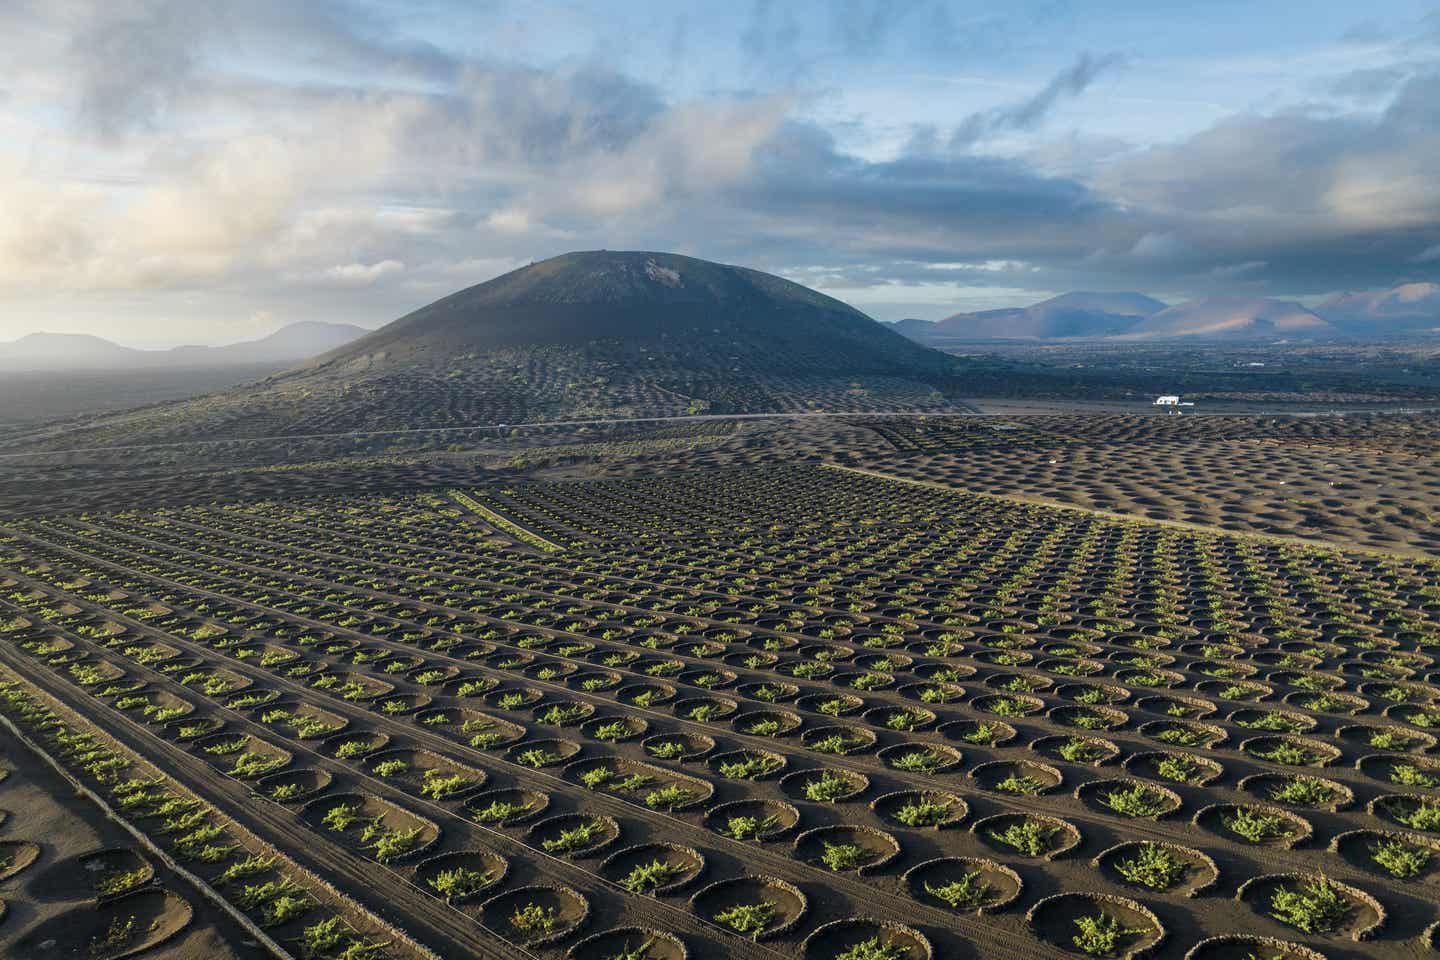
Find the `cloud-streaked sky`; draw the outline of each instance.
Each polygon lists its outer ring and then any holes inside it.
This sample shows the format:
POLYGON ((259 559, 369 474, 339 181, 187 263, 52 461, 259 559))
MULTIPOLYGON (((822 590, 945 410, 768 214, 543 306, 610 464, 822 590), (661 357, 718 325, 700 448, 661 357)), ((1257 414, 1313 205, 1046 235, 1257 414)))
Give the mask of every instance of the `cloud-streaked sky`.
POLYGON ((1024 303, 1069 289, 1140 289, 1171 300, 1217 293, 1303 297, 1440 277, 1440 3, 1407 0, 1160 3, 1131 0, 739 0, 731 3, 558 0, 0 0, 0 340, 37 330, 96 333, 132 345, 237 341, 304 318, 377 325, 451 291, 554 253, 593 248, 669 250, 772 270, 844 298, 882 320, 1024 303))

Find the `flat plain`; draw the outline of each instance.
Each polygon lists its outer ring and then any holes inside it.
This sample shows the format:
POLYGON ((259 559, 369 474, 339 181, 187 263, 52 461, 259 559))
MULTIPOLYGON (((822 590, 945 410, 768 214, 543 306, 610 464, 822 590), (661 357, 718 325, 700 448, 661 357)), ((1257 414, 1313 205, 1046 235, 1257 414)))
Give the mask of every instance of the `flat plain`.
MULTIPOLYGON (((858 473, 837 464, 750 465, 668 475, 586 480, 504 480, 396 494, 353 494, 18 518, 4 524, 0 663, 17 691, 48 693, 154 762, 169 782, 243 824, 299 870, 320 872, 359 907, 440 955, 885 957, 1049 955, 1174 956, 1420 956, 1430 949, 1439 785, 1433 675, 1440 593, 1431 561, 1123 519, 858 473), (1237 929, 1274 940, 1231 942, 1237 929)), ((282 943, 318 937, 319 904, 270 925, 282 943)), ((403 940, 377 936, 352 941, 392 953, 403 940)), ((92 776, 112 796, 128 778, 92 776)))

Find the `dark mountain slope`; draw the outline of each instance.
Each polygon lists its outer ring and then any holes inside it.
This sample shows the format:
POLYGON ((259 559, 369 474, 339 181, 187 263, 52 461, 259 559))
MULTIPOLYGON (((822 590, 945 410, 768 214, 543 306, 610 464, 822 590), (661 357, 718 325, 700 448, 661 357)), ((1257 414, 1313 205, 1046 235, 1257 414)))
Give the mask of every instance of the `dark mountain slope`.
POLYGON ((1403 284, 1389 289, 1335 294, 1314 308, 1314 312, 1346 332, 1358 336, 1390 336, 1412 334, 1432 334, 1440 331, 1440 284, 1430 282, 1403 284))
POLYGON ((544 261, 438 300, 354 341, 258 383, 194 400, 71 424, 44 437, 31 434, 26 443, 60 446, 384 431, 572 419, 616 419, 694 414, 827 411, 940 410, 970 387, 973 372, 993 366, 953 357, 917 344, 842 302, 773 275, 671 254, 601 251, 569 254, 544 261))
POLYGON ((846 304, 798 284, 762 272, 666 253, 597 251, 567 254, 543 261, 445 297, 316 360, 312 367, 331 366, 361 359, 389 364, 428 361, 458 353, 513 348, 574 348, 610 342, 628 349, 659 344, 678 356, 690 352, 703 363, 740 358, 781 374, 867 372, 913 373, 915 369, 940 370, 953 365, 944 357, 914 344, 846 304))
POLYGON ((1148 317, 1164 309, 1164 303, 1139 293, 1127 292, 1098 293, 1073 291, 1024 308, 1006 308, 968 313, 957 313, 938 322, 928 329, 902 331, 924 342, 936 342, 947 339, 1042 339, 1100 337, 1124 333, 1148 317))
POLYGON ((1131 336, 1160 338, 1187 337, 1215 339, 1230 339, 1334 336, 1336 330, 1323 319, 1296 302, 1264 298, 1208 298, 1174 305, 1148 318, 1129 332, 1131 336))

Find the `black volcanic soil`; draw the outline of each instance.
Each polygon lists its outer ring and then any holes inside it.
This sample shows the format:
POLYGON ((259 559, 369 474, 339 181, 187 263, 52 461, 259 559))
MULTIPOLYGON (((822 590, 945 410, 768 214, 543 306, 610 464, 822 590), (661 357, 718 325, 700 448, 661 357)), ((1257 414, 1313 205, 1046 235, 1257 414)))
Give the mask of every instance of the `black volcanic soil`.
MULTIPOLYGON (((0 783, 0 806, 10 814, 0 826, 0 842, 35 844, 39 849, 32 863, 0 882, 0 896, 9 908, 0 926, 0 955, 17 957, 54 955, 38 949, 37 943, 56 937, 67 938, 75 956, 88 957, 90 933, 97 933, 92 879, 99 874, 92 867, 133 870, 144 860, 154 868, 154 878, 145 889, 168 891, 174 899, 162 911, 178 920, 177 911, 190 911, 191 919, 170 939, 143 954, 161 960, 259 960, 270 955, 265 950, 245 946, 246 935, 236 924, 162 866, 135 852, 133 838, 104 818, 90 802, 75 795, 69 786, 20 744, 0 732, 0 764, 13 772, 0 783), (89 859, 89 855, 105 850, 117 851, 100 861, 89 859), (26 943, 37 952, 26 953, 26 943)), ((154 912, 155 904, 148 903, 125 909, 136 914, 154 912)))

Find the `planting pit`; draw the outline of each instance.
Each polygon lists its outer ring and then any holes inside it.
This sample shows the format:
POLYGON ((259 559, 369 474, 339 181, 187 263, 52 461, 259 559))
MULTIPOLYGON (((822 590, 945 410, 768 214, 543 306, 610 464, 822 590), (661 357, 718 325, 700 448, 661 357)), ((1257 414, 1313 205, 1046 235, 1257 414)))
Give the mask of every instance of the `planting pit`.
POLYGON ((775 704, 784 703, 794 700, 800 692, 800 688, 794 684, 776 681, 742 684, 734 690, 741 697, 767 704, 775 704))
POLYGON ((196 708, 194 704, 163 690, 155 689, 143 689, 133 693, 117 697, 112 702, 113 706, 148 724, 161 724, 185 718, 194 713, 196 708))
POLYGON ((350 719, 310 704, 300 703, 295 704, 276 704, 258 712, 258 719, 264 724, 282 731, 287 735, 303 740, 311 740, 331 737, 348 729, 350 719))
POLYGON ((775 778, 785 771, 788 765, 788 759, 782 754, 770 751, 754 749, 746 749, 712 755, 707 762, 709 769, 719 776, 726 779, 755 781, 775 778))
POLYGON ((373 794, 350 793, 331 795, 310 801, 300 811, 300 818, 320 835, 345 845, 364 856, 389 864, 417 858, 438 843, 441 835, 440 827, 432 821, 373 794))
POLYGON ((218 716, 192 716, 169 722, 162 729, 162 735, 179 742, 196 740, 219 732, 225 728, 226 721, 218 716))
POLYGON ((1224 803, 1206 806, 1197 811, 1192 819, 1194 825, 1238 843, 1260 847, 1291 848, 1307 840, 1313 834, 1313 827, 1309 821, 1299 815, 1279 807, 1262 804, 1245 805, 1224 803))
POLYGON ((736 701, 720 697, 696 697, 681 700, 673 704, 672 710, 675 716, 696 722, 719 722, 727 719, 737 712, 739 706, 736 701))
POLYGON ((673 762, 689 762, 702 759, 715 750, 716 741, 708 735, 682 732, 680 733, 656 734, 641 741, 641 745, 647 754, 655 759, 673 762))
POLYGON ((1440 839, 1418 833, 1364 829, 1344 832, 1333 837, 1328 849, 1360 871, 1406 883, 1440 883, 1440 839))
POLYGON ((485 705, 494 709, 516 712, 529 710, 542 701, 547 693, 543 689, 532 687, 503 686, 494 689, 484 695, 482 699, 485 705))
POLYGON ((384 750, 367 756, 364 761, 366 771, 414 795, 445 801, 461 799, 483 788, 489 777, 484 771, 465 763, 422 749, 397 748, 384 750))
POLYGON ((11 946, 14 956, 50 956, 83 957, 93 960, 121 960, 153 949, 174 939, 190 925, 195 911, 188 900, 170 891, 150 889, 132 893, 97 905, 75 908, 30 930, 11 946))
POLYGON ((593 716, 595 712, 595 705, 589 702, 570 700, 545 700, 531 708, 532 719, 539 724, 550 727, 568 727, 577 725, 593 716))
POLYGON ((423 710, 413 715, 415 724, 439 733, 451 739, 476 749, 494 749, 510 745, 520 740, 526 734, 523 726, 465 707, 449 707, 423 710))
POLYGON ((567 813, 543 819, 529 828, 526 835, 527 843, 555 856, 578 858, 594 856, 615 843, 621 835, 621 826, 614 818, 604 815, 580 813, 567 813))
POLYGON ((624 848, 609 855, 599 866, 599 872, 602 877, 633 892, 659 897, 673 895, 697 882, 705 870, 706 860, 700 852, 690 847, 671 843, 653 842, 624 848))
POLYGON ((1438 739, 1432 734, 1410 728, 1391 725, 1353 724, 1341 726, 1336 732, 1337 738, 1350 744, 1363 748, 1383 750, 1390 752, 1418 753, 1431 751, 1436 745, 1438 739))
POLYGON ((801 717, 793 712, 780 710, 756 710, 736 715, 731 722, 732 729, 737 733, 749 736, 772 738, 784 737, 798 729, 802 723, 801 717))
POLYGON ((852 825, 833 825, 814 828, 801 833, 792 842, 793 855, 797 859, 836 873, 852 872, 862 876, 881 869, 901 855, 901 845, 892 834, 866 826, 852 825))
POLYGON ((156 875, 152 863, 135 848, 117 847, 97 851, 60 863, 49 869, 36 882, 49 894, 53 885, 56 898, 88 897, 103 902, 150 884, 156 875), (127 889, 118 894, 101 892, 100 886, 103 880, 125 877, 127 889), (83 876, 84 882, 77 882, 83 876))
POLYGON ((671 933, 647 928, 633 927, 620 927, 586 937, 572 946, 566 954, 566 960, 613 960, 620 957, 642 956, 644 960, 688 960, 689 953, 683 941, 671 933))
POLYGON ((509 863, 505 858, 487 848, 444 853, 424 860, 417 865, 414 882, 424 890, 453 904, 471 902, 487 894, 504 882, 509 870, 509 863), (457 892, 446 894, 447 882, 456 885, 448 888, 457 892))
POLYGON ((1165 927, 1151 911, 1136 901, 1123 897, 1083 893, 1062 893, 1044 898, 1033 905, 1026 914, 1026 921, 1032 932, 1041 940, 1064 951, 1127 960, 1144 956, 1157 949, 1167 937, 1165 927), (1085 949, 1075 942, 1077 938, 1087 938, 1086 924, 1097 920, 1116 929, 1115 944, 1112 949, 1085 949))
POLYGON ((1193 720, 1202 719, 1216 712, 1217 708, 1215 704, 1205 699, 1172 695, 1150 695, 1136 699, 1135 708, 1149 713, 1164 715, 1172 718, 1193 720))
POLYGON ((1349 787, 1339 782, 1305 773, 1286 774, 1278 773, 1263 773, 1246 776, 1238 784, 1239 789, 1265 802, 1296 808, 1335 811, 1346 809, 1354 802, 1354 793, 1349 787))
POLYGON ((1119 755, 1120 749, 1114 742, 1103 738, 1072 734, 1042 736, 1030 743, 1027 748, 1037 754, 1056 761, 1079 764, 1085 766, 1098 767, 1110 762, 1119 755))
POLYGON ((1253 730, 1279 730, 1291 733, 1302 734, 1310 732, 1318 726, 1318 719, 1308 714, 1279 709, 1269 710, 1253 708, 1246 708, 1232 711, 1227 718, 1228 722, 1253 730))
POLYGON ((581 725, 581 733, 588 738, 608 743, 615 743, 627 741, 643 735, 649 728, 649 722, 641 717, 621 715, 591 717, 581 725))
POLYGON ((1367 813, 1391 822, 1407 829, 1433 831, 1440 830, 1440 798, 1416 794, 1386 794, 1371 800, 1366 807, 1367 813))
POLYGON ((990 694, 973 699, 970 704, 975 710, 1001 717, 1012 718, 1025 717, 1040 713, 1045 707, 1045 702, 1039 698, 1025 694, 990 694))
POLYGON ((1063 781, 1063 776, 1058 769, 1050 765, 1023 760, 1000 760, 981 764, 969 770, 967 777, 979 788, 998 793, 1016 795, 1040 795, 1058 788, 1063 781))
POLYGON ((535 769, 555 766, 569 762, 579 755, 582 750, 581 745, 571 741, 555 739, 535 739, 522 741, 511 745, 505 752, 506 759, 511 762, 535 769))
POLYGON ((598 692, 613 689, 621 683, 623 678, 621 674, 607 670, 585 670, 568 674, 564 679, 568 688, 590 692, 598 692))
POLYGON ((1046 715, 1049 720, 1061 726, 1084 731, 1096 731, 1109 732, 1124 728, 1130 721, 1130 716, 1123 710, 1100 706, 1063 705, 1051 709, 1046 715))
POLYGON ((909 829, 945 829, 959 824, 969 815, 969 807, 965 800, 956 794, 935 790, 906 790, 885 794, 872 800, 869 805, 879 818, 888 824, 909 829))
POLYGON ((461 699, 481 699, 500 684, 496 678, 485 676, 460 676, 443 685, 442 692, 446 695, 461 699))
POLYGON ((779 785, 783 793, 793 800, 824 804, 845 803, 855 800, 868 789, 870 782, 868 777, 858 772, 840 769, 817 768, 809 770, 793 772, 781 778, 779 785))
POLYGON ((676 695, 676 688, 670 684, 660 683, 635 683, 620 688, 615 695, 618 701, 625 704, 646 709, 660 706, 674 699, 676 695))
POLYGON ((860 697, 850 693, 837 692, 832 693, 812 694, 801 697, 794 702, 796 707, 807 712, 816 713, 836 718, 852 715, 864 709, 865 701, 860 697))
POLYGON ((589 919, 590 903, 584 895, 563 884, 545 884, 521 887, 501 893, 483 902, 480 907, 482 923, 510 942, 532 949, 560 942, 580 931, 589 919))
POLYGON ((566 766, 562 774, 565 778, 590 790, 604 790, 652 810, 673 812, 693 808, 709 800, 715 789, 711 781, 682 774, 646 763, 618 757, 596 757, 575 762, 566 766))
POLYGON ((789 932, 802 920, 808 909, 808 899, 798 887, 780 878, 761 875, 750 875, 711 883, 693 894, 689 901, 690 911, 705 920, 757 941, 773 939, 789 932))
POLYGON ((332 774, 326 768, 298 768, 267 775, 257 780, 254 785, 257 794, 278 803, 296 803, 310 800, 328 788, 333 780, 332 774))
POLYGON ((1081 706, 1109 706, 1123 703, 1131 698, 1131 691, 1125 687, 1087 683, 1069 683, 1056 688, 1054 692, 1055 696, 1081 706))
POLYGON ((38 844, 24 840, 0 840, 0 881, 8 880, 33 865, 41 855, 41 848, 38 844))
POLYGON ((1222 728, 1213 725, 1194 722, 1170 720, 1157 720, 1142 724, 1138 729, 1139 733, 1163 744, 1201 749, 1210 749, 1224 742, 1228 737, 1228 733, 1222 728))
POLYGON ((512 787, 485 791, 470 797, 466 805, 465 814, 478 822, 497 827, 509 827, 532 821, 545 813, 550 805, 551 799, 549 794, 536 790, 518 787, 512 787))
POLYGON ((1204 852, 1187 846, 1157 841, 1126 841, 1107 848, 1092 859, 1091 866, 1097 869, 1111 882, 1134 889, 1143 894, 1162 894, 1191 898, 1211 890, 1218 883, 1220 872, 1214 860, 1204 852))
POLYGON ((279 690, 267 687, 248 686, 230 697, 223 703, 227 708, 253 716, 259 715, 277 705, 283 696, 279 690))
POLYGON ((1086 782, 1077 787, 1073 795, 1091 810, 1105 815, 1135 819, 1156 820, 1173 815, 1181 808, 1182 802, 1180 796, 1168 788, 1156 783, 1125 778, 1111 778, 1086 782))
POLYGON ((1239 749, 1253 758, 1280 766, 1301 767, 1325 767, 1339 758, 1342 752, 1332 745, 1315 739, 1292 736, 1260 736, 1246 739, 1239 744, 1239 749))
POLYGON ((1121 765, 1122 769, 1133 775, 1164 782, 1182 784, 1194 787, 1207 787, 1223 776, 1224 768, 1218 761, 1200 755, 1175 751, 1147 751, 1130 755, 1121 765))
POLYGON ((343 700, 360 703, 368 703, 393 694, 395 689, 393 684, 364 673, 344 671, 327 671, 310 679, 310 684, 313 688, 324 691, 343 700))
POLYGON ((944 744, 912 742, 903 742, 883 748, 876 755, 887 767, 905 772, 932 775, 951 772, 963 762, 963 753, 944 744))
POLYGON ((423 693, 415 694, 388 694, 369 700, 368 705, 371 709, 386 716, 398 717, 412 714, 428 706, 434 701, 430 695, 423 693))
POLYGON ((872 944, 882 951, 887 960, 931 960, 933 953, 932 946, 924 934, 906 925, 890 921, 882 921, 864 917, 853 917, 829 922, 819 927, 804 939, 801 952, 804 960, 832 960, 847 955, 861 945, 872 944))
POLYGON ((998 912, 1018 900, 1024 886, 1021 877, 1012 869, 994 860, 970 857, 945 857, 926 861, 907 870, 902 878, 912 897, 923 903, 959 912, 973 911, 978 914, 998 912))
POLYGON ((1204 939, 1191 948, 1184 956, 1183 960, 1249 960, 1256 957, 1263 957, 1267 960, 1327 960, 1324 954, 1299 944, 1270 937, 1235 934, 1228 934, 1204 939))
POLYGON ((1374 897, 1359 889, 1317 874, 1287 873, 1253 877, 1241 884, 1234 897, 1259 914, 1296 930, 1296 922, 1309 924, 1312 929, 1296 931, 1314 936, 1361 941, 1369 939, 1379 932, 1386 920, 1386 911, 1374 897), (1315 910, 1317 893, 1329 889, 1336 898, 1337 909, 1332 913, 1315 910), (1272 916, 1276 912, 1287 913, 1287 908, 1294 911, 1293 920, 1272 916), (1281 897, 1293 898, 1290 903, 1282 904, 1281 897))
POLYGON ((362 758, 385 748, 391 740, 389 734, 378 731, 369 731, 353 730, 325 739, 319 746, 320 752, 332 758, 350 760, 362 758))
POLYGON ((998 720, 975 720, 964 719, 946 722, 937 728, 938 732, 952 741, 993 748, 1004 747, 1018 736, 1016 729, 1011 724, 998 720))
POLYGON ((1428 757, 1421 757, 1402 754, 1370 754, 1357 760, 1355 766, 1363 774, 1373 780, 1386 784, 1410 789, 1431 790, 1440 789, 1440 760, 1428 757))
POLYGON ((236 734, 218 733, 193 741, 190 750, 221 773, 242 780, 253 780, 283 769, 293 760, 293 755, 287 750, 252 735, 241 733, 236 734))
POLYGON ((1059 818, 1035 814, 1006 813, 986 817, 972 824, 970 831, 988 847, 1007 857, 1022 856, 1044 860, 1055 860, 1077 849, 1083 840, 1079 829, 1069 822, 1059 818))
POLYGON ((708 829, 737 840, 765 842, 779 839, 797 827, 801 819, 800 811, 793 804, 783 801, 767 799, 753 799, 727 802, 711 808, 704 816, 704 824, 708 829))

